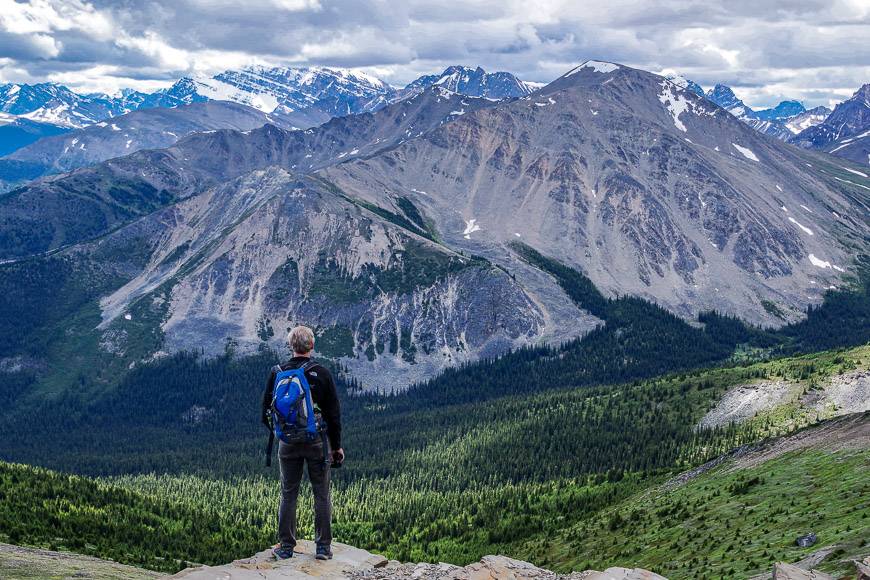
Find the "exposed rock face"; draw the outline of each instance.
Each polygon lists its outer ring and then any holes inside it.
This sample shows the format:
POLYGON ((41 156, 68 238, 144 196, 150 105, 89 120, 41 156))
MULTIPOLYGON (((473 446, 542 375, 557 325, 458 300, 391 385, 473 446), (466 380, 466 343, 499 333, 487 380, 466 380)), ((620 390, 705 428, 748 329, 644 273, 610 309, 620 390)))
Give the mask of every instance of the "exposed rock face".
POLYGON ((503 556, 486 556, 479 562, 463 567, 446 564, 403 564, 392 563, 383 568, 354 572, 349 575, 354 580, 414 580, 422 578, 434 580, 666 580, 663 576, 638 568, 611 567, 602 572, 591 570, 562 575, 535 566, 526 562, 516 560, 503 556))
POLYGON ((715 406, 699 422, 698 428, 710 428, 746 421, 759 414, 768 412, 784 405, 795 405, 796 409, 814 420, 870 411, 870 371, 864 368, 861 368, 832 376, 809 389, 802 384, 779 380, 737 385, 724 394, 715 406))
MULTIPOLYGON (((130 327, 151 321, 161 327, 164 351, 202 350, 209 355, 221 354, 231 338, 238 352, 252 351, 265 342, 282 352, 287 329, 301 322, 316 328, 319 353, 342 360, 365 387, 393 390, 427 378, 448 366, 486 356, 494 356, 516 346, 581 330, 541 305, 542 301, 488 261, 464 257, 388 221, 313 182, 300 182, 282 170, 272 169, 253 173, 146 218, 134 232, 148 231, 152 250, 149 262, 139 274, 102 301, 104 343, 121 352, 130 327)), ((128 234, 124 229, 111 237, 116 239, 128 234)))
POLYGON ((262 552, 250 559, 240 560, 225 566, 188 569, 171 577, 175 579, 196 580, 258 580, 285 579, 302 580, 314 578, 361 580, 569 580, 666 580, 661 576, 642 569, 610 568, 603 572, 589 571, 560 575, 525 562, 502 556, 486 556, 479 562, 463 567, 446 564, 402 564, 338 542, 333 545, 334 559, 327 561, 318 561, 313 558, 314 546, 310 541, 302 541, 297 545, 294 557, 286 561, 276 562, 269 551, 262 552))
POLYGON ((609 63, 583 65, 528 97, 472 113, 380 154, 325 169, 321 173, 346 192, 382 206, 392 206, 398 196, 407 196, 424 210, 450 245, 492 256, 509 241, 519 238, 538 250, 578 267, 606 292, 647 296, 686 316, 708 308, 730 312, 758 323, 783 324, 761 301, 772 300, 794 317, 811 303, 849 267, 848 239, 865 246, 870 221, 843 217, 863 194, 860 175, 851 183, 836 181, 813 166, 824 162, 775 145, 706 100, 655 75, 609 63))
POLYGON ((770 410, 777 406, 796 400, 800 394, 801 386, 784 381, 765 381, 763 382, 737 386, 729 390, 719 401, 700 421, 699 428, 710 428, 727 425, 729 423, 739 423, 754 417, 759 413, 770 410))

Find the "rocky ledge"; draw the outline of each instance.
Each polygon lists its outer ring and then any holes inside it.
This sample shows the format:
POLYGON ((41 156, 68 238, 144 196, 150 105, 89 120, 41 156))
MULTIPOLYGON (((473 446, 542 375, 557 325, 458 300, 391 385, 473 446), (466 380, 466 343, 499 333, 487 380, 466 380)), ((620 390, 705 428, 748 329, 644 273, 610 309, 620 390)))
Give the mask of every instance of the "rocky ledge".
POLYGON ((501 556, 486 556, 479 562, 463 567, 446 564, 403 564, 348 545, 337 543, 333 545, 334 559, 327 561, 317 561, 314 557, 314 544, 304 540, 296 547, 296 553, 292 559, 279 562, 275 561, 269 549, 252 557, 217 567, 206 566, 187 569, 169 578, 175 579, 194 580, 303 580, 315 578, 335 580, 400 580, 404 579, 449 580, 666 580, 662 576, 642 569, 610 568, 602 572, 591 570, 564 575, 560 575, 525 562, 501 556))

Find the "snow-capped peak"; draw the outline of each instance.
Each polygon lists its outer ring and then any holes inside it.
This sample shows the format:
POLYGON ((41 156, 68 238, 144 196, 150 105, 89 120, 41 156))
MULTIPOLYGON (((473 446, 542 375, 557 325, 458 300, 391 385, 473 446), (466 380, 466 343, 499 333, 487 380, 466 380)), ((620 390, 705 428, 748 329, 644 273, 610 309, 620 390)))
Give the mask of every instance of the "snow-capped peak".
POLYGON ((566 78, 581 71, 586 69, 590 69, 595 72, 605 74, 612 72, 620 68, 620 65, 611 62, 592 60, 588 60, 564 75, 566 78))

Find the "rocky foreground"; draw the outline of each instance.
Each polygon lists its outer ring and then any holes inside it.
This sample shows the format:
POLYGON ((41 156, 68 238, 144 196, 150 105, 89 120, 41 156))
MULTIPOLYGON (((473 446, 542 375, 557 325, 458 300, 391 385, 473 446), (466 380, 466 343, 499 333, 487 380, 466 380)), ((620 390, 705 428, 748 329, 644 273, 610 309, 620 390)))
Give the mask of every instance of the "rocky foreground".
POLYGON ((268 549, 248 559, 238 560, 228 565, 187 569, 169 578, 189 580, 304 580, 313 578, 359 580, 400 580, 405 579, 464 580, 666 580, 662 576, 646 570, 625 568, 610 568, 602 572, 592 570, 564 575, 560 575, 525 562, 502 556, 486 556, 479 562, 463 567, 446 564, 402 564, 354 547, 339 543, 333 544, 334 558, 329 561, 317 561, 314 557, 314 546, 312 542, 304 541, 297 546, 297 554, 288 561, 276 562, 268 549))
MULTIPOLYGON (((662 576, 644 569, 615 567, 601 571, 589 570, 563 575, 503 556, 486 556, 479 562, 463 567, 448 564, 402 563, 344 544, 334 544, 335 558, 329 561, 316 561, 313 542, 301 541, 295 556, 290 561, 276 562, 268 549, 252 557, 220 566, 205 566, 187 569, 163 580, 306 580, 316 578, 324 580, 668 580, 662 576)), ((99 580, 155 580, 162 576, 158 573, 78 554, 0 544, 0 577, 4 580, 82 579, 99 580)), ((777 563, 769 573, 753 577, 748 580, 835 580, 835 577, 814 569, 836 546, 831 546, 817 551, 795 564, 777 563)), ((855 575, 848 575, 849 579, 870 580, 870 556, 862 562, 855 561, 855 575)))
MULTIPOLYGON (((343 579, 350 580, 668 580, 662 576, 644 569, 615 567, 601 571, 589 570, 563 575, 537 567, 529 563, 502 556, 486 556, 476 563, 463 567, 448 564, 402 563, 344 544, 334 544, 334 560, 318 562, 314 557, 314 544, 303 540, 297 547, 297 553, 291 560, 276 562, 268 549, 250 558, 236 561, 230 564, 215 567, 205 566, 185 570, 169 578, 189 580, 305 580, 315 578, 337 580, 343 579)), ((831 576, 811 568, 819 562, 808 559, 795 564, 777 563, 771 573, 755 577, 750 580, 836 580, 831 576)), ((870 580, 870 558, 862 562, 855 562, 858 580, 870 580)))

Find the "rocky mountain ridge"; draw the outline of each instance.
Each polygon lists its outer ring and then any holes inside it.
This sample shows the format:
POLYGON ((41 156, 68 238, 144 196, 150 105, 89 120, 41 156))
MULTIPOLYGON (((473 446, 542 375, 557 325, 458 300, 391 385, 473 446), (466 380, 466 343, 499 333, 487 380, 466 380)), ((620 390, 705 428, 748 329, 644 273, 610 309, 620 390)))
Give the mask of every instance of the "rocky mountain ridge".
POLYGON ((806 128, 789 141, 802 148, 821 150, 865 166, 870 165, 870 84, 865 84, 849 99, 839 104, 823 123, 806 128))
POLYGON ((67 172, 106 160, 131 154, 143 149, 157 149, 170 147, 180 139, 193 133, 227 129, 243 131, 258 128, 270 122, 281 126, 281 119, 272 117, 255 109, 227 101, 212 101, 170 108, 157 107, 138 110, 53 137, 47 137, 20 149, 0 160, 0 191, 6 190, 43 175, 67 172))
POLYGON ((172 86, 149 93, 125 89, 114 95, 98 94, 78 94, 64 86, 49 82, 32 85, 7 83, 0 85, 0 112, 14 119, 20 119, 68 128, 82 128, 138 110, 153 108, 172 108, 213 100, 233 102, 254 108, 281 120, 279 124, 301 128, 313 127, 338 116, 374 111, 391 103, 408 98, 435 84, 457 93, 472 97, 484 97, 497 100, 525 95, 542 85, 521 81, 508 72, 489 73, 478 67, 450 66, 440 74, 425 75, 401 88, 394 87, 379 78, 356 70, 324 67, 274 67, 252 66, 236 70, 228 70, 213 76, 184 77, 175 82, 172 86))
POLYGON ((495 355, 520 345, 567 340, 587 333, 599 322, 569 302, 554 280, 518 257, 510 244, 518 240, 585 273, 605 293, 641 295, 687 317, 714 308, 759 323, 774 325, 797 319, 849 270, 852 252, 867 242, 868 218, 853 209, 867 203, 862 177, 819 156, 777 146, 707 100, 656 75, 611 63, 588 61, 531 95, 503 102, 463 96, 434 85, 415 96, 368 113, 335 118, 315 129, 287 131, 270 124, 249 131, 221 130, 191 134, 166 149, 142 151, 28 185, 0 199, 0 258, 13 262, 58 253, 87 261, 130 245, 140 248, 135 267, 116 260, 123 279, 101 296, 100 348, 123 356, 137 350, 141 333, 159 336, 149 357, 192 349, 220 355, 230 338, 243 353, 267 343, 279 349, 287 327, 300 320, 315 326, 324 346, 370 388, 399 389, 457 363, 495 355))
POLYGON ((220 131, 191 135, 167 150, 147 150, 19 189, 2 200, 10 259, 62 249, 86 262, 134 243, 146 257, 131 270, 124 266, 123 282, 102 299, 103 324, 99 328, 101 347, 122 357, 137 350, 136 335, 158 329, 161 350, 152 354, 204 348, 209 355, 222 353, 231 337, 238 352, 254 351, 266 342, 280 351, 286 329, 297 320, 316 326, 322 353, 342 359, 358 379, 371 388, 393 390, 435 375, 442 368, 535 342, 568 340, 594 327, 596 321, 576 310, 552 280, 528 267, 532 283, 522 286, 492 263, 457 253, 440 242, 426 219, 409 200, 397 209, 386 209, 346 196, 315 176, 301 178, 319 168, 393 147, 476 109, 494 106, 492 101, 461 96, 436 86, 375 113, 337 118, 316 130, 287 132, 272 125, 249 131, 220 131), (39 225, 29 220, 39 215, 53 217, 39 225))
POLYGON ((717 84, 703 96, 720 106, 746 123, 754 129, 763 134, 785 141, 790 139, 802 129, 822 122, 830 111, 824 107, 815 107, 810 115, 801 103, 797 101, 782 101, 776 107, 755 111, 736 96, 731 88, 725 85, 717 84))
MULTIPOLYGON (((801 286, 818 286, 809 280, 824 271, 815 265, 823 249, 808 249, 825 237, 825 252, 838 245, 834 238, 804 223, 810 219, 827 221, 836 231, 845 207, 821 209, 841 195, 832 192, 811 200, 786 198, 832 187, 819 182, 831 179, 791 150, 774 145, 708 101, 657 76, 611 63, 589 62, 527 97, 471 113, 420 137, 374 156, 327 168, 320 173, 348 194, 385 207, 394 206, 398 195, 407 196, 431 218, 449 245, 485 256, 510 269, 514 264, 504 246, 518 239, 585 272, 597 286, 609 292, 642 295, 687 315, 686 305, 737 313, 756 322, 776 323, 763 307, 747 307, 747 287, 766 295, 783 292, 785 280, 810 276, 801 286)), ((855 223, 854 235, 868 227, 855 223)), ((845 247, 838 259, 847 261, 845 247)))

